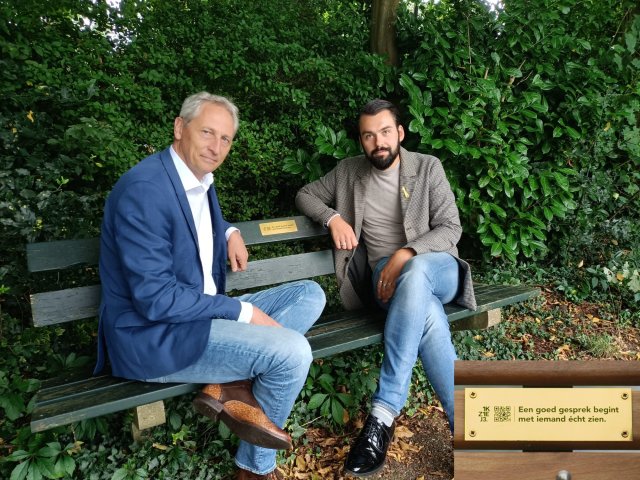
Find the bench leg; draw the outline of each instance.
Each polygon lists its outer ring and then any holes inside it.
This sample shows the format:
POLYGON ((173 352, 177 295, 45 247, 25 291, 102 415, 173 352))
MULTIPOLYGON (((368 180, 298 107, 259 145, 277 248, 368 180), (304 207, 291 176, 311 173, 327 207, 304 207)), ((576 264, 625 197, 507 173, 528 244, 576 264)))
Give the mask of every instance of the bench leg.
POLYGON ((144 436, 144 431, 152 427, 164 424, 166 420, 164 405, 163 401, 158 401, 153 403, 142 405, 135 408, 134 416, 134 420, 131 427, 133 439, 136 442, 140 441, 144 436))
POLYGON ((455 331, 460 330, 469 330, 486 329, 496 325, 501 322, 501 308, 490 310, 483 312, 471 317, 454 322, 451 329, 455 331))

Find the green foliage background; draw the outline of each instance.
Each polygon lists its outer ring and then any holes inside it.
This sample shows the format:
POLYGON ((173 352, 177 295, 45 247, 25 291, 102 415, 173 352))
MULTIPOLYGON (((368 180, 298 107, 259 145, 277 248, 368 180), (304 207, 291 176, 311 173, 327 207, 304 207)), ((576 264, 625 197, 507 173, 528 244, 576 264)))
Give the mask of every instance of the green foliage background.
MULTIPOLYGON (((91 0, 0 0, 0 235, 0 412, 0 456, 11 455, 0 466, 2 478, 183 478, 223 475, 229 470, 229 432, 210 432, 192 417, 184 401, 176 400, 166 430, 157 433, 167 450, 141 446, 124 455, 125 430, 101 419, 37 435, 28 432, 29 402, 41 379, 92 362, 94 325, 30 329, 27 293, 42 286, 26 274, 23 245, 27 242, 98 235, 104 199, 119 176, 142 158, 170 144, 173 121, 184 98, 198 89, 231 96, 241 108, 241 128, 228 160, 216 174, 217 190, 229 221, 293 214, 293 197, 299 186, 329 170, 339 159, 359 153, 354 123, 359 108, 371 98, 384 96, 400 104, 408 134, 405 147, 439 156, 454 188, 465 231, 463 250, 480 272, 500 268, 495 281, 517 281, 525 275, 553 284, 573 300, 613 300, 631 322, 638 322, 637 303, 640 299, 640 83, 640 18, 637 3, 629 0, 506 0, 504 9, 494 13, 480 1, 401 2, 397 27, 401 65, 392 67, 368 51, 370 2, 363 0, 272 0, 263 3, 234 0, 123 0, 117 7, 91 0), (209 439, 206 452, 196 446, 195 439, 209 439)), ((373 388, 379 349, 314 366, 289 427, 296 433, 317 414, 332 420, 335 428, 361 405, 373 388), (353 371, 365 372, 356 384, 348 382, 353 371)), ((472 335, 461 335, 459 350, 472 359, 476 346, 472 335)), ((505 351, 505 359, 522 353, 505 351)))

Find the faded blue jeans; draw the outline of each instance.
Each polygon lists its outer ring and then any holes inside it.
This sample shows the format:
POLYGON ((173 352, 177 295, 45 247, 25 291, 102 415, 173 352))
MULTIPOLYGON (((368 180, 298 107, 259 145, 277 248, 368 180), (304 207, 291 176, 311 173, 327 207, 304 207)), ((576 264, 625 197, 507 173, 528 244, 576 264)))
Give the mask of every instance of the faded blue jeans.
MULTIPOLYGON (((405 264, 397 280, 394 295, 386 305, 378 300, 379 306, 388 311, 384 333, 384 355, 378 387, 371 403, 381 405, 399 414, 406 402, 414 364, 419 356, 429 380, 439 398, 448 417, 452 432, 454 423, 454 363, 456 355, 452 342, 447 318, 443 305, 453 300, 459 288, 459 270, 457 262, 453 256, 443 251, 416 255, 405 264)), ((373 275, 373 286, 377 285, 380 273, 390 258, 386 256, 377 263, 373 275)))
MULTIPOLYGON (((311 327, 320 315, 325 305, 325 295, 320 286, 313 281, 303 280, 282 285, 256 293, 243 295, 237 298, 258 307, 280 323, 284 328, 261 326, 220 319, 212 319, 208 347, 197 362, 178 372, 148 381, 155 382, 224 383, 246 379, 253 379, 253 394, 269 418, 278 426, 283 426, 306 379, 312 359, 312 352, 304 333, 311 327)), ((276 450, 259 447, 241 440, 235 459, 237 466, 261 475, 271 472, 276 466, 276 450)))

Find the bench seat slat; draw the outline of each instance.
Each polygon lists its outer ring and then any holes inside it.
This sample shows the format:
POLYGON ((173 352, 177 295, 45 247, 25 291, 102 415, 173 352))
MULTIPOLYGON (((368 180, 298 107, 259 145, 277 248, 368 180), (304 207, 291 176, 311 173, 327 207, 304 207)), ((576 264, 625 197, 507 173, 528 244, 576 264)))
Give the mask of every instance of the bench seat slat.
POLYGON ((540 293, 539 289, 526 286, 512 286, 502 285, 496 286, 480 284, 475 284, 474 287, 476 299, 478 307, 477 311, 471 311, 456 304, 449 303, 444 307, 450 323, 476 314, 527 300, 536 296, 540 293))
MULTIPOLYGON (((39 404, 38 395, 36 399, 37 405, 34 409, 31 416, 31 430, 35 432, 42 431, 59 426, 136 407, 145 404, 192 392, 199 387, 195 384, 168 384, 137 382, 122 380, 120 382, 116 382, 107 389, 101 388, 96 391, 87 388, 85 392, 68 397, 61 397, 60 401, 39 404)), ((96 382, 101 384, 99 377, 96 382)), ((93 379, 89 379, 89 385, 93 379)))

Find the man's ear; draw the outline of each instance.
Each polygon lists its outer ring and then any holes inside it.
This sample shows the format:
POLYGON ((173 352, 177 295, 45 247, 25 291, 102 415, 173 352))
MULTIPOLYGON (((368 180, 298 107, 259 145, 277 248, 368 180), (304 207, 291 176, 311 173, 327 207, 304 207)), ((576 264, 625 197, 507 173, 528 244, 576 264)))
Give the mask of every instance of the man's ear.
POLYGON ((184 126, 184 119, 181 117, 176 117, 174 121, 174 137, 176 140, 180 140, 182 136, 182 130, 184 126))
POLYGON ((405 134, 404 130, 401 124, 400 126, 399 124, 398 129, 399 141, 402 142, 404 138, 405 134))

